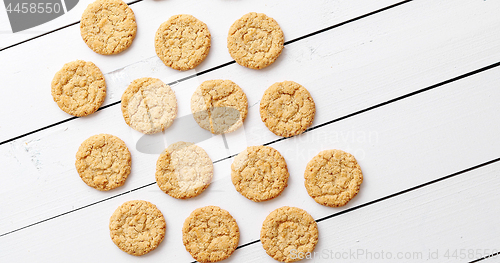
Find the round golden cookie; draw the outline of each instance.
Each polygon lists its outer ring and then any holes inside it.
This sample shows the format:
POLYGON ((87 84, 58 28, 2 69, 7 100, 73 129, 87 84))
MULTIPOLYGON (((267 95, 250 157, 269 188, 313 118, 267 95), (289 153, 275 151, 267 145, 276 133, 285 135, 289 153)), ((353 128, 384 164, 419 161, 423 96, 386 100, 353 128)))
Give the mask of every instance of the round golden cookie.
POLYGON ((227 211, 215 206, 206 206, 193 211, 185 221, 182 229, 184 246, 194 259, 201 263, 221 261, 229 257, 236 250, 239 240, 239 228, 234 218, 227 211))
POLYGON ((200 147, 192 143, 184 142, 178 142, 169 146, 158 158, 156 166, 156 181, 161 190, 175 198, 184 199, 194 197, 199 195, 207 188, 211 181, 213 176, 213 164, 207 153, 200 147))
POLYGON ((158 56, 163 62, 167 66, 177 70, 187 70, 192 69, 201 63, 207 57, 211 44, 211 36, 206 24, 191 15, 183 14, 171 16, 166 22, 161 24, 156 33, 155 42, 155 49, 158 56))
POLYGON ((67 63, 56 73, 51 83, 51 93, 55 102, 56 102, 60 109, 69 114, 79 117, 86 116, 97 111, 104 101, 106 94, 106 85, 104 77, 101 71, 94 63, 80 60, 67 63))
POLYGON ((254 69, 261 69, 267 67, 275 61, 281 53, 284 46, 284 35, 278 23, 272 18, 260 13, 251 12, 243 16, 239 19, 235 21, 229 30, 227 41, 227 47, 232 58, 239 64, 246 67, 254 69))
POLYGON ((122 140, 115 136, 107 134, 100 134, 89 137, 81 144, 76 154, 76 159, 75 166, 82 180, 89 186, 102 191, 107 191, 123 185, 131 170, 131 155, 126 145, 122 140))
POLYGON ((287 185, 289 174, 285 160, 278 151, 271 147, 265 146, 251 146, 236 156, 231 166, 231 176, 233 184, 238 192, 247 198, 255 202, 266 201, 279 196, 287 185))
POLYGON ((267 254, 276 260, 283 262, 292 262, 301 260, 299 255, 304 255, 309 252, 312 253, 318 241, 318 229, 315 220, 305 211, 299 208, 284 206, 273 211, 267 216, 263 223, 260 236, 260 240, 267 254))
POLYGON ((316 155, 307 165, 304 175, 305 181, 305 186, 309 195, 318 203, 326 206, 335 207, 345 206, 359 191, 363 178, 362 172, 354 156, 341 150, 325 150, 316 155))
POLYGON ((122 112, 125 122, 132 128, 145 134, 152 134, 160 132, 169 127, 173 122, 177 114, 177 103, 174 91, 167 85, 160 80, 155 78, 141 78, 133 81, 125 91, 122 96, 121 105, 122 112))
POLYGON ((304 87, 297 83, 292 81, 284 81, 275 83, 266 90, 260 102, 260 111, 261 119, 270 131, 279 136, 286 137, 294 136, 302 133, 312 124, 315 113, 315 104, 309 92, 304 87))
POLYGON ((120 207, 119 206, 111 216, 109 226, 111 239, 122 251, 135 256, 140 256, 148 253, 158 247, 165 237, 166 223, 163 215, 159 209, 153 204, 149 202, 141 200, 134 200, 123 203, 120 207))
POLYGON ((134 14, 131 8, 124 2, 120 0, 98 0, 88 5, 81 17, 80 26, 81 35, 84 41, 90 49, 99 54, 106 55, 117 54, 123 51, 129 47, 136 35, 137 27, 134 14))
POLYGON ((202 128, 212 132, 214 134, 219 134, 233 132, 242 126, 247 114, 248 106, 247 97, 241 88, 235 83, 229 80, 206 80, 196 90, 192 96, 191 101, 191 109, 194 119, 202 128))

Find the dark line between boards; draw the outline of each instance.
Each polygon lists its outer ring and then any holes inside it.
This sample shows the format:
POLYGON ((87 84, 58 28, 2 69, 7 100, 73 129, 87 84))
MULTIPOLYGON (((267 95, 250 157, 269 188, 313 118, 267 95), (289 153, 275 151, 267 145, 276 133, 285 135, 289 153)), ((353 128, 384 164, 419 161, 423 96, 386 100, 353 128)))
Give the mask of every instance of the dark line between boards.
POLYGON ((481 258, 468 262, 470 263, 474 263, 479 262, 486 259, 489 259, 496 256, 500 255, 500 252, 496 252, 496 253, 491 254, 481 258))
MULTIPOLYGON (((306 131, 307 132, 350 117, 387 104, 440 86, 454 81, 483 71, 500 65, 500 62, 496 63, 468 73, 459 76, 420 90, 415 92, 410 93, 392 100, 385 102, 345 116, 311 128, 306 131)), ((154 182, 104 199, 84 206, 37 222, 11 231, 0 235, 1 237, 38 224, 82 209, 114 198, 155 184, 157 183, 154 182)), ((289 41, 284 44, 289 44, 326 31, 347 23, 358 20, 362 18, 394 7, 414 0, 408 0, 396 4, 370 13, 321 30, 312 33, 302 37, 289 41)), ((231 61, 184 78, 169 84, 172 85, 215 70, 235 63, 235 61, 231 61)), ((73 117, 33 131, 2 142, 0 144, 1 145, 9 142, 40 131, 66 122, 77 118, 79 117, 73 117)), ((119 104, 121 102, 119 101, 107 105, 100 108, 100 110, 119 104)), ((270 145, 286 139, 288 138, 281 138, 265 144, 263 145, 270 145)), ((231 158, 237 155, 232 155, 216 161, 214 163, 220 162, 231 158)), ((143 0, 138 0, 130 4, 142 1, 143 0)))
MULTIPOLYGON (((368 13, 351 19, 328 27, 319 30, 311 33, 291 40, 284 43, 286 45, 308 38, 341 26, 367 17, 384 11, 398 6, 410 2, 414 0, 406 0, 368 13)), ((18 139, 32 134, 52 127, 69 121, 77 118, 78 117, 73 117, 58 122, 21 135, 4 141, 0 142, 0 145, 11 142, 18 139)), ((235 63, 235 60, 216 66, 200 72, 186 77, 174 82, 169 83, 168 85, 172 85, 207 73, 230 65, 235 63)), ((75 25, 79 23, 79 21, 74 23, 60 28, 43 34, 41 35, 7 47, 0 50, 1 51, 37 38, 57 31, 70 26, 75 25)), ((120 103, 120 101, 101 107, 100 110, 116 105, 120 103)), ((139 2, 144 0, 138 0, 130 3, 129 5, 139 2)))
MULTIPOLYGON (((360 114, 383 106, 426 91, 436 88, 473 75, 500 66, 500 62, 498 62, 470 72, 469 72, 450 79, 410 93, 364 109, 318 125, 308 129, 303 133, 308 132, 316 129, 360 114)), ((84 208, 122 195, 151 185, 156 184, 156 181, 147 185, 119 194, 115 196, 109 197, 98 202, 73 210, 64 213, 29 225, 0 235, 0 237, 40 223, 84 208)), ((265 146, 273 144, 292 137, 284 138, 285 137, 263 144, 265 146)), ((231 158, 237 155, 232 155, 213 162, 213 163, 217 163, 231 158)), ((468 169, 473 169, 499 160, 500 158, 481 165, 470 168, 468 169)), ((364 204, 365 206, 382 200, 377 200, 364 204)), ((429 182, 428 184, 443 180, 443 178, 429 182)), ((404 193, 404 191, 387 197, 387 198, 404 193)), ((426 185, 420 185, 420 186, 413 187, 416 189, 426 185)), ((356 207, 352 207, 350 211, 357 209, 356 207)), ((339 214, 346 213, 346 210, 338 213, 339 214)), ((405 191, 410 191, 414 189, 412 188, 405 191)), ((110 104, 104 107, 112 106, 110 104)), ((117 105, 120 102, 116 102, 117 105)), ((320 221, 325 219, 319 219, 320 221)), ((335 216, 335 214, 330 216, 335 216)), ((68 121, 66 120, 62 122, 68 121)), ((458 174, 463 172, 459 172, 458 174)), ((451 175, 450 177, 455 175, 451 175)))
MULTIPOLYGON (((245 244, 241 245, 236 248, 236 250, 239 249, 243 248, 250 245, 260 242, 260 238, 259 240, 255 240, 245 244)), ((199 263, 199 262, 195 260, 195 261, 190 262, 192 263, 199 263)))
POLYGON ((39 224, 71 213, 74 212, 78 211, 83 209, 109 200, 141 189, 155 184, 157 183, 155 182, 148 184, 119 194, 100 200, 84 206, 71 210, 55 216, 36 222, 20 228, 1 234, 0 237, 2 237, 13 233, 39 224))
MULTIPOLYGON (((72 23, 58 28, 47 32, 37 36, 27 39, 17 43, 11 45, 0 49, 0 52, 11 48, 19 45, 41 37, 58 31, 66 28, 80 23, 80 21, 77 21, 72 23)), ((144 1, 142 0, 137 0, 128 4, 128 5, 132 5, 138 2, 144 1)))
MULTIPOLYGON (((495 63, 481 68, 458 76, 438 83, 422 89, 400 96, 395 98, 372 106, 355 112, 338 118, 318 125, 307 129, 304 133, 317 129, 335 122, 337 122, 374 109, 384 106, 415 95, 434 89, 461 79, 480 73, 496 67, 500 66, 500 62, 495 63)), ((280 140, 284 138, 278 139, 280 140)))
MULTIPOLYGON (((406 189, 384 197, 362 204, 321 218, 315 220, 317 223, 351 212, 370 205, 378 203, 383 201, 424 187, 433 184, 471 171, 480 168, 500 161, 500 157, 492 160, 480 164, 451 174, 428 182, 406 189)), ((472 263, 480 261, 500 254, 498 251, 497 253, 469 262, 472 263)), ((260 240, 255 240, 248 243, 238 246, 237 249, 241 248, 260 242, 260 240)), ((190 263, 195 263, 198 261, 194 261, 190 263)))
POLYGON ((393 8, 413 1, 415 0, 407 0, 405 1, 399 2, 397 3, 371 12, 351 19, 345 21, 325 28, 306 35, 287 41, 283 44, 287 45, 298 41, 307 38, 327 31, 344 25, 367 17, 376 14, 393 8))

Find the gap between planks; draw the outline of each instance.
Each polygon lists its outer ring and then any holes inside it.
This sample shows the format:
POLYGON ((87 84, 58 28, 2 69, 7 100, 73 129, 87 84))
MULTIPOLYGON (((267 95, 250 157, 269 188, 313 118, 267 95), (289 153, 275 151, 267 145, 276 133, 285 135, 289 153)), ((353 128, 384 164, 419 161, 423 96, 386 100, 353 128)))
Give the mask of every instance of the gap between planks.
MULTIPOLYGON (((328 31, 341 26, 351 23, 376 14, 396 7, 413 1, 415 0, 406 0, 365 14, 339 23, 316 31, 294 39, 285 42, 284 45, 288 45, 293 43, 328 31)), ((15 137, 8 139, 4 141, 0 142, 0 145, 2 145, 16 140, 27 136, 64 123, 77 119, 79 117, 72 117, 49 125, 15 137)), ((234 60, 191 75, 167 84, 171 85, 175 83, 179 83, 190 79, 216 70, 233 64, 236 62, 234 60)), ((0 49, 0 52, 8 48, 10 48, 48 34, 52 33, 79 23, 79 21, 72 24, 51 31, 41 35, 18 43, 2 49, 0 49)), ((121 103, 121 101, 117 101, 109 104, 98 109, 98 110, 102 110, 107 108, 121 103)), ((129 4, 133 4, 144 0, 138 0, 129 4)))
MULTIPOLYGON (((418 90, 378 104, 344 116, 312 127, 306 130, 305 133, 357 115, 404 99, 445 85, 462 79, 500 66, 500 62, 495 63, 467 73, 458 76, 418 90)), ((353 211, 366 206, 415 190, 440 181, 447 179, 472 170, 500 161, 500 157, 497 158, 446 176, 407 189, 357 206, 328 216, 323 218, 317 219, 317 223, 348 212, 353 211)), ((2 237, 16 232, 62 216, 115 198, 156 184, 156 182, 153 182, 133 189, 95 202, 63 213, 28 225, 2 234, 0 234, 0 237, 2 237)), ((263 144, 265 146, 270 145, 290 138, 282 138, 263 144)), ((212 163, 217 163, 234 157, 236 155, 231 155, 215 161, 212 163)), ((253 241, 249 243, 259 242, 257 241, 253 241)))

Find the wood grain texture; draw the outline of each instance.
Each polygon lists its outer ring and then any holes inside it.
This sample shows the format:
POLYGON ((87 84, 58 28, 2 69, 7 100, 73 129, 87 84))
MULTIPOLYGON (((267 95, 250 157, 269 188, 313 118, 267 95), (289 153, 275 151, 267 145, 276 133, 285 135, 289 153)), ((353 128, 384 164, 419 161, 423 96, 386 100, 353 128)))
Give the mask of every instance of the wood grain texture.
MULTIPOLYGON (((113 211, 126 200, 141 199, 151 201, 164 213, 167 223, 166 237, 160 247, 140 260, 153 261, 189 262, 193 260, 182 246, 181 229, 185 218, 197 207, 216 204, 231 213, 240 226, 240 245, 257 240, 263 219, 273 210, 286 205, 304 208, 316 219, 356 207, 500 157, 500 143, 497 138, 500 131, 499 100, 500 66, 322 126, 329 122, 500 61, 498 1, 442 1, 418 0, 289 44, 274 65, 258 72, 233 64, 173 85, 179 105, 179 117, 165 133, 145 137, 127 126, 123 120, 119 105, 111 106, 88 117, 66 122, 0 146, 0 163, 2 179, 0 186, 0 262, 57 261, 138 261, 116 248, 109 237, 108 222, 113 211), (160 150, 178 140, 189 141, 194 130, 200 145, 215 162, 213 183, 199 196, 188 200, 177 200, 163 193, 154 182, 155 164, 160 150), (308 196, 303 184, 303 173, 308 161, 320 151, 327 149, 340 149, 355 155, 365 176, 359 194, 343 208, 322 207, 308 196), (191 129, 186 129, 190 117, 189 101, 198 84, 211 79, 231 79, 246 92, 249 108, 243 128, 224 136, 213 136, 196 125, 191 129), (285 157, 290 173, 289 185, 279 197, 263 203, 255 203, 240 195, 231 183, 230 168, 234 155, 248 146, 271 143, 285 157), (110 133, 124 140, 132 153, 132 171, 124 186, 106 193, 89 188, 79 178, 74 166, 74 156, 81 142, 90 136, 99 133, 110 133), (311 130, 299 136, 282 140, 267 129, 260 119, 258 106, 264 90, 276 81, 294 80, 308 89, 316 103, 316 116, 311 130)), ((172 1, 145 1, 132 6, 138 20, 138 35, 130 49, 119 56, 103 58, 90 51, 80 39, 78 30, 71 27, 0 52, 1 70, 2 87, 11 87, 7 96, 0 96, 0 142, 67 118, 51 99, 47 88, 53 75, 65 62, 80 58, 95 62, 106 74, 109 92, 106 105, 117 101, 132 79, 146 76, 159 78, 168 83, 231 60, 225 45, 227 30, 233 21, 250 10, 267 13, 282 25, 286 41, 390 4, 395 1, 319 1, 312 3, 214 1, 210 10, 203 1, 196 6, 172 1), (158 25, 172 14, 191 13, 207 24, 213 36, 211 52, 198 70, 180 73, 164 66, 154 54, 153 37, 158 25), (44 52, 37 52, 38 45, 44 47, 44 52)), ((411 252, 457 249, 500 249, 496 224, 500 165, 495 163, 320 222, 320 239, 316 251, 331 249, 338 251, 365 249, 372 251, 411 252)), ((273 262, 258 243, 235 251, 228 262, 273 262)), ((457 260, 440 257, 438 262, 457 260)), ((329 258, 316 261, 331 262, 329 258)))
MULTIPOLYGON (((469 262, 482 255, 487 256, 493 251, 499 251, 500 243, 497 238, 500 229, 493 224, 500 210, 497 204, 499 196, 497 189, 500 185, 500 163, 495 163, 408 193, 379 202, 318 223, 320 238, 312 260, 303 262, 371 262, 375 261, 388 262, 469 262)), ((267 255, 259 242, 239 250, 226 262, 276 262, 267 255)), ((494 257, 483 262, 498 262, 498 258, 494 257)))
MULTIPOLYGON (((487 113, 500 110, 500 106, 496 102, 500 96, 497 85, 500 80, 500 69, 497 68, 442 87, 315 130, 298 137, 272 144, 286 158, 290 173, 289 185, 279 197, 263 204, 258 204, 248 200, 235 191, 230 181, 230 167, 232 159, 219 162, 214 165, 214 179, 208 189, 198 197, 188 201, 173 199, 166 195, 155 185, 147 187, 2 237, 0 242, 10 248, 6 251, 18 251, 14 255, 30 256, 26 249, 36 249, 32 245, 20 246, 18 242, 25 242, 22 235, 37 236, 57 228, 56 240, 66 240, 67 251, 74 251, 80 242, 70 242, 69 232, 76 236, 84 235, 83 240, 92 247, 96 241, 104 250, 107 235, 99 226, 112 208, 125 200, 140 198, 154 202, 165 214, 169 228, 166 239, 173 244, 164 251, 180 251, 177 246, 180 239, 175 229, 180 229, 183 220, 194 208, 206 205, 216 204, 232 213, 241 227, 241 244, 256 240, 262 221, 269 212, 280 206, 289 205, 305 208, 315 218, 320 218, 427 182, 500 156, 500 142, 490 140, 500 131, 500 123, 487 113), (308 196, 303 184, 303 174, 306 162, 322 149, 339 148, 354 154, 366 176, 359 194, 345 207, 338 209, 327 208, 316 203, 308 196), (477 88, 476 83, 481 83, 481 88, 477 88), (71 230, 76 225, 80 227, 71 230)), ((79 181, 71 168, 60 167, 58 171, 46 171, 41 167, 34 182, 12 192, 6 192, 1 210, 9 216, 0 223, 3 232, 109 197, 89 188, 79 181), (21 195, 22 191, 38 193, 30 195, 21 195)), ((153 181, 155 155, 142 155, 131 149, 133 161, 137 161, 122 192, 153 181)), ((39 161, 66 163, 64 159, 49 159, 57 152, 44 152, 45 159, 39 161)), ((43 246, 41 253, 59 241, 54 240, 36 246, 43 246)), ((206 147, 208 154, 214 156, 214 148, 206 147)), ((170 256, 177 257, 177 253, 164 252, 170 256)), ((65 253, 57 252, 58 257, 64 257, 65 253)), ((51 151, 62 150, 55 146, 51 151)))
MULTIPOLYGON (((312 2, 288 1, 277 1, 269 4, 265 1, 256 2, 222 1, 197 3, 199 1, 152 1, 148 0, 132 5, 138 26, 136 38, 128 50, 115 56, 103 56, 95 53, 87 47, 81 38, 78 25, 72 26, 26 43, 0 52, 0 61, 8 61, 9 65, 0 71, 3 87, 15 87, 16 91, 9 96, 0 98, 0 111, 17 112, 16 117, 10 114, 0 116, 0 123, 10 123, 9 127, 0 126, 0 142, 71 117, 59 110, 51 100, 50 94, 45 87, 50 87, 50 82, 55 74, 65 63, 78 59, 94 62, 104 74, 116 71, 113 76, 106 75, 106 81, 111 82, 119 80, 131 82, 131 80, 120 74, 120 69, 132 64, 149 60, 152 64, 147 74, 161 74, 163 80, 168 83, 227 62, 232 61, 226 47, 226 41, 229 28, 234 21, 250 10, 266 13, 274 18, 282 25, 286 40, 290 40, 373 11, 397 2, 393 0, 373 1, 366 0, 362 3, 355 3, 346 0, 338 2, 316 0, 312 2), (163 65, 154 50, 154 35, 159 26, 171 16, 179 13, 189 13, 207 24, 212 36, 211 50, 204 62, 192 70, 180 73, 163 65), (30 117, 30 122, 22 121, 30 117), (309 12, 302 12, 306 7, 309 12), (42 52, 38 47, 44 47, 42 52)), ((108 95, 103 105, 119 101, 124 83, 108 84, 108 95)))

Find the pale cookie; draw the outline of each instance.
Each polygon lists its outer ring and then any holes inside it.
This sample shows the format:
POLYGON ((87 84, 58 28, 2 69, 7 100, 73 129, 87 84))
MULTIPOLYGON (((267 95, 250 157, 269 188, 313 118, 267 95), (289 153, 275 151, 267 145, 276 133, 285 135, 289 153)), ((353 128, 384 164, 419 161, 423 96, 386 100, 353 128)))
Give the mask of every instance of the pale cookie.
POLYGON ((192 256, 196 260, 201 263, 210 262, 215 262, 223 260, 229 257, 236 250, 239 240, 239 228, 234 218, 227 211, 215 206, 207 206, 194 210, 185 221, 182 230, 183 236, 183 242, 187 250, 192 256))
POLYGON ((106 94, 106 85, 104 77, 101 71, 94 63, 81 60, 65 63, 62 69, 57 72, 54 77, 51 84, 51 93, 55 102, 65 112, 74 116, 80 117, 89 115, 97 111, 104 101, 106 94))
POLYGON ((121 250, 131 255, 140 256, 148 253, 158 247, 165 237, 166 223, 163 215, 159 209, 153 204, 149 202, 141 200, 134 200, 126 202, 116 209, 110 219, 109 227, 111 239, 121 250))
POLYGON ((292 262, 301 260, 300 255, 304 258, 306 253, 312 253, 318 241, 318 229, 315 220, 305 211, 299 208, 285 206, 275 210, 268 215, 263 223, 260 236, 260 240, 267 254, 276 260, 283 262, 292 262))
POLYGON ((76 159, 75 166, 82 180, 88 185, 98 190, 107 191, 123 185, 131 170, 131 155, 126 145, 122 140, 115 136, 107 134, 100 134, 92 136, 84 141, 80 146, 76 154, 76 159))
POLYGON ((172 124, 177 114, 177 103, 174 91, 167 85, 160 80, 155 78, 141 78, 133 81, 125 91, 122 96, 121 105, 122 113, 126 123, 134 129, 145 134, 153 134, 163 131, 172 124))
POLYGON ((279 136, 288 137, 294 136, 302 133, 312 124, 315 113, 315 104, 309 92, 304 87, 297 83, 292 81, 285 81, 272 84, 265 92, 260 103, 260 111, 261 119, 270 131, 279 136))
POLYGON ((211 44, 211 36, 206 24, 191 15, 182 14, 172 16, 165 22, 161 24, 156 33, 155 42, 155 49, 158 56, 163 62, 167 66, 177 70, 187 70, 192 69, 201 63, 207 57, 211 44))
POLYGON ((229 30, 227 41, 227 47, 232 58, 239 64, 246 67, 254 69, 261 69, 267 67, 275 61, 281 53, 284 46, 284 35, 278 23, 272 18, 260 13, 251 12, 243 16, 239 19, 235 21, 229 30))
POLYGON ((121 52, 128 48, 131 44, 136 35, 137 27, 134 14, 131 8, 124 2, 120 0, 98 0, 88 5, 83 14, 80 23, 80 27, 81 35, 88 47, 98 54, 107 55, 116 54, 121 52))
POLYGON ((285 160, 278 151, 273 148, 266 146, 251 146, 236 156, 231 166, 231 175, 232 181, 237 191, 244 196, 252 201, 259 202, 269 200, 279 196, 287 185, 289 174, 285 160))
POLYGON ((219 134, 233 132, 242 126, 247 115, 248 107, 247 97, 241 88, 236 84, 229 80, 209 80, 203 82, 196 90, 192 96, 191 101, 191 109, 194 118, 199 126, 215 134, 219 134))
POLYGON ((363 178, 362 172, 354 156, 341 150, 325 150, 316 155, 307 165, 304 175, 305 181, 305 186, 309 195, 318 203, 326 206, 335 207, 345 206, 352 198, 356 196, 359 191, 363 178))
POLYGON ((213 164, 207 153, 200 147, 192 143, 182 142, 178 142, 169 146, 158 158, 156 168, 156 181, 161 190, 175 198, 184 199, 194 197, 202 193, 207 188, 211 181, 213 176, 213 164))

